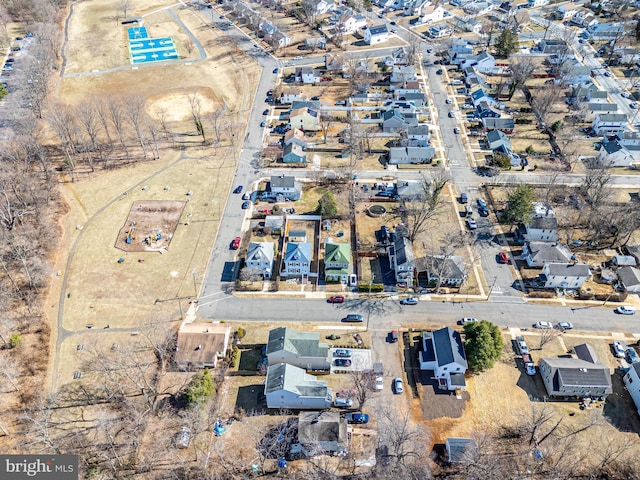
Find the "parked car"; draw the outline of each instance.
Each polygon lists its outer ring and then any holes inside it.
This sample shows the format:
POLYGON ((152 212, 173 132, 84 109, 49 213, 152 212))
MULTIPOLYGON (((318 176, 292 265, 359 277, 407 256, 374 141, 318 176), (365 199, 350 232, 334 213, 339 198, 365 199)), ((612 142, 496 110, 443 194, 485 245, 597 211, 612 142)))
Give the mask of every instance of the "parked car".
POLYGON ((468 217, 466 220, 467 227, 471 230, 473 230, 477 229, 477 224, 474 218, 468 217))
POLYGON ((402 394, 403 392, 403 382, 401 378, 400 377, 396 377, 393 381, 393 389, 394 393, 398 394, 402 394))
POLYGON ((417 305, 418 303, 418 299, 415 297, 409 297, 401 300, 400 303, 402 305, 417 305))
POLYGON ((368 414, 358 413, 350 413, 346 415, 345 414, 345 418, 348 424, 365 424, 369 422, 369 416, 368 414))
POLYGON ((343 367, 347 367, 351 366, 351 360, 346 358, 336 358, 334 362, 336 366, 343 367))
POLYGON ((497 258, 499 263, 507 264, 509 263, 509 259, 507 254, 503 251, 502 251, 498 253, 497 258))
POLYGON ((472 317, 464 317, 457 322, 459 326, 460 325, 464 325, 468 323, 474 323, 478 321, 476 318, 472 317))
POLYGON ((234 194, 238 194, 242 192, 243 188, 243 187, 244 186, 240 185, 236 187, 233 192, 234 194))
POLYGON ((337 106, 341 106, 346 105, 346 101, 344 100, 339 100, 335 102, 336 107, 337 106))
POLYGON ((604 71, 603 75, 606 77, 611 77, 611 73, 608 71, 604 71))
POLYGON ((614 341, 612 345, 612 350, 614 354, 615 357, 620 358, 624 358, 625 356, 625 350, 621 342, 619 341, 614 341))
MULTIPOLYGON (((438 69, 436 72, 437 75, 442 75, 443 71, 442 69, 438 69)), ((434 63, 436 63, 435 61, 434 63)))
POLYGON ((387 334, 387 341, 390 343, 397 343, 398 341, 398 332, 397 330, 393 330, 387 334))
POLYGON ((269 109, 265 109, 262 114, 265 115, 269 115, 269 109))
POLYGON ((315 96, 311 97, 311 100, 314 101, 319 101, 320 99, 320 97, 318 96, 315 96))
POLYGON ((276 74, 280 71, 279 70, 278 68, 274 68, 273 73, 276 74))
POLYGON ((445 100, 446 105, 447 104, 451 104, 452 102, 452 100, 448 98, 445 100))
POLYGON ((461 132, 460 128, 456 127, 455 126, 453 130, 455 134, 460 134, 461 132))
POLYGON ((638 109, 638 103, 634 102, 633 102, 629 104, 629 107, 632 109, 638 109))
POLYGON ((251 193, 247 192, 243 194, 242 199, 245 200, 250 200, 251 198, 251 193))
POLYGON ((636 311, 635 307, 629 306, 618 306, 614 311, 615 313, 625 315, 632 315, 636 313, 636 311))
POLYGON ((573 326, 571 322, 560 322, 557 324, 557 328, 563 330, 569 330, 573 329, 573 326))
POLYGON ((521 336, 517 336, 516 339, 516 345, 517 353, 521 355, 528 354, 529 350, 527 345, 524 339, 525 338, 521 336))
POLYGON ((292 60, 302 60, 302 56, 296 56, 292 58, 294 59, 292 60))
POLYGON ((468 202, 468 197, 466 193, 464 192, 462 192, 460 196, 460 202, 464 204, 468 202))
POLYGON ((522 354, 522 359, 527 375, 528 375, 532 376, 536 374, 536 370, 531 355, 528 353, 524 353, 526 354, 522 354))
POLYGON ((550 322, 542 321, 537 321, 533 326, 534 328, 541 329, 549 329, 553 328, 552 324, 550 322))
POLYGON ((627 92, 624 91, 619 94, 624 98, 630 98, 630 94, 627 92))
POLYGON ((264 120, 260 123, 260 127, 266 127, 266 121, 264 120))
POLYGON ((244 209, 248 209, 250 205, 250 202, 248 201, 244 201, 241 208, 244 209))
POLYGON ((638 363, 640 360, 637 353, 636 352, 632 347, 628 347, 626 350, 626 358, 628 362, 632 364, 634 363, 638 363))
POLYGON ((341 295, 333 295, 335 296, 331 296, 328 300, 328 303, 344 303, 345 297, 341 295))
POLYGON ((455 118, 455 113, 453 111, 449 111, 448 113, 448 117, 451 118, 455 118))
POLYGON ((239 249, 241 242, 241 237, 237 236, 238 237, 235 237, 231 244, 231 248, 232 250, 236 250, 239 249))
POLYGON ((363 316, 359 314, 349 314, 344 318, 342 320, 343 322, 352 323, 359 323, 363 322, 363 316))
POLYGON ((378 376, 375 380, 375 390, 380 391, 384 389, 384 381, 382 376, 378 376))
POLYGON ((346 349, 336 349, 334 352, 334 356, 339 357, 345 358, 351 356, 351 354, 350 350, 346 349))
POLYGON ((334 406, 340 408, 349 408, 353 407, 353 400, 348 398, 336 398, 334 401, 334 406))

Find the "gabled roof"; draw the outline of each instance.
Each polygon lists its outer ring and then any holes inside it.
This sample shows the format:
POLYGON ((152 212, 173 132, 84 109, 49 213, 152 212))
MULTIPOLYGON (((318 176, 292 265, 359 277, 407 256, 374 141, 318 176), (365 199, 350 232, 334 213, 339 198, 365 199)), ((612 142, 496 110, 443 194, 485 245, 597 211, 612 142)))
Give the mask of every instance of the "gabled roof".
POLYGON ((624 149, 624 148, 617 139, 606 142, 607 143, 603 142, 601 147, 602 149, 603 147, 607 154, 613 154, 624 149))
POLYGON ((309 108, 315 110, 319 110, 320 106, 320 101, 308 100, 293 100, 291 106, 291 111, 296 110, 302 108, 309 108))
POLYGON ((579 359, 595 364, 600 362, 599 361, 597 354, 594 349, 591 345, 585 343, 585 344, 576 345, 574 348, 574 352, 579 359))
POLYGON ((633 267, 629 267, 625 266, 625 267, 618 268, 616 272, 621 283, 627 288, 633 286, 640 285, 640 269, 633 267))
POLYGON ((477 450, 477 445, 474 440, 467 438, 458 438, 450 437, 446 439, 446 444, 449 455, 448 461, 451 463, 455 463, 462 462, 469 459, 467 457, 477 450))
POLYGON ((549 275, 569 277, 591 277, 591 272, 588 265, 584 264, 560 263, 548 263, 546 266, 549 272, 549 275))
POLYGON ((177 347, 175 355, 175 359, 177 363, 211 364, 214 363, 218 354, 225 355, 225 339, 227 339, 230 332, 230 327, 226 325, 207 323, 185 323, 180 328, 178 332, 177 347))
POLYGON ((488 97, 488 96, 484 91, 483 89, 479 89, 471 93, 471 96, 473 100, 477 100, 483 97, 488 97))
POLYGON ((537 241, 527 241, 527 247, 529 251, 529 255, 534 263, 548 263, 552 262, 557 263, 567 263, 571 261, 573 255, 569 248, 566 244, 537 241))
POLYGON ((276 188, 295 188, 295 177, 291 176, 279 175, 281 176, 271 176, 270 181, 271 189, 276 188))
POLYGON ((549 216, 545 217, 535 216, 527 226, 527 229, 548 230, 557 230, 557 220, 554 216, 549 216))
POLYGON ((284 222, 284 217, 280 215, 269 215, 265 217, 265 227, 277 228, 281 228, 283 226, 284 222))
POLYGON ((388 33, 388 29, 386 24, 382 24, 380 25, 376 25, 368 27, 367 27, 371 35, 370 36, 387 34, 388 33))
POLYGON ((488 132, 486 136, 488 143, 492 143, 496 142, 500 140, 507 139, 506 135, 501 131, 497 130, 493 130, 493 131, 488 132))
POLYGON ((413 247, 411 241, 406 237, 402 236, 398 236, 394 244, 395 249, 396 261, 397 265, 403 265, 414 261, 414 256, 413 247))
POLYGON ((320 337, 318 332, 300 332, 287 327, 281 327, 270 330, 266 354, 282 351, 286 351, 304 357, 313 357, 326 358, 328 351, 328 345, 319 341, 320 337))
POLYGON ((465 354, 461 337, 459 333, 449 327, 444 328, 433 332, 433 342, 438 366, 444 366, 453 363, 461 365, 466 369, 467 367, 466 355, 465 354))
POLYGON ((611 377, 609 368, 599 363, 594 363, 577 358, 559 357, 561 358, 542 358, 541 363, 543 362, 556 371, 553 380, 553 387, 554 391, 558 391, 561 386, 588 387, 611 387, 611 377))
POLYGON ((596 120, 600 122, 626 123, 628 118, 626 114, 622 113, 612 113, 610 114, 601 114, 597 115, 596 120))
POLYGON ((299 129, 295 128, 286 132, 284 136, 284 143, 286 144, 291 142, 291 140, 295 139, 299 140, 304 143, 306 141, 304 133, 299 129))
POLYGON ((350 263, 350 259, 351 255, 350 245, 346 243, 326 243, 325 246, 325 263, 350 263))
POLYGON ((286 246, 285 262, 295 262, 310 263, 312 258, 311 254, 312 250, 312 246, 311 243, 305 242, 288 242, 286 246))
POLYGON ((265 383, 265 394, 284 390, 303 397, 319 397, 326 398, 329 389, 326 381, 317 380, 313 375, 306 374, 305 370, 295 366, 283 363, 269 366, 267 370, 267 375, 265 383))
POLYGON ((466 269, 462 257, 456 256, 450 256, 446 257, 442 255, 427 255, 416 260, 416 269, 421 272, 425 271, 429 272, 432 276, 436 276, 440 275, 443 279, 464 279, 466 276, 466 269), (442 263, 443 261, 447 263, 443 267, 442 263))
POLYGON ((272 262, 274 258, 274 243, 270 242, 250 242, 247 252, 245 261, 250 262, 265 263, 272 262))
POLYGON ((306 158, 305 152, 303 151, 303 147, 296 143, 292 142, 285 145, 283 151, 283 155, 287 155, 292 154, 302 158, 306 158))

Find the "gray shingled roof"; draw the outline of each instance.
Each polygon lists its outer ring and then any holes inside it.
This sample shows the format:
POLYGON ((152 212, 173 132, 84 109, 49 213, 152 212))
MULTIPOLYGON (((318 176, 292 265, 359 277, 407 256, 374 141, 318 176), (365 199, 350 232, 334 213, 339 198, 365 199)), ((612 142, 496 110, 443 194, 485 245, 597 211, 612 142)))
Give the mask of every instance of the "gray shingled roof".
POLYGON ((543 230, 557 230, 557 218, 550 216, 545 217, 534 217, 528 226, 528 228, 543 230))
POLYGON ((633 286, 640 284, 640 270, 634 267, 622 267, 618 268, 616 272, 621 283, 627 288, 633 286))
POLYGON ((549 275, 557 276, 576 277, 589 277, 591 273, 588 265, 584 264, 558 263, 549 263, 548 265, 549 275))
POLYGON ((531 258, 534 262, 539 264, 546 263, 566 263, 570 261, 573 255, 572 253, 566 244, 562 244, 545 242, 532 241, 527 243, 527 247, 530 253, 529 254, 531 258))
POLYGON ((591 345, 585 343, 585 344, 576 345, 574 348, 574 351, 578 358, 585 361, 595 364, 599 363, 599 360, 597 354, 591 345))
POLYGON ((557 390, 560 385, 570 386, 595 387, 611 386, 611 377, 609 368, 601 364, 596 364, 583 360, 575 358, 544 358, 540 360, 546 363, 557 371, 554 375, 554 389, 557 390))
POLYGON ((276 188, 295 188, 295 177, 282 175, 280 176, 271 176, 270 183, 271 189, 276 188))
POLYGON ((388 33, 387 25, 385 24, 380 24, 382 25, 377 25, 369 27, 368 28, 372 36, 375 35, 379 35, 381 34, 388 33))
POLYGON ((319 333, 311 332, 299 332, 287 327, 280 327, 270 331, 267 347, 267 354, 283 350, 305 357, 315 357, 326 358, 328 353, 328 345, 319 341, 320 338, 319 333))
POLYGON ((326 381, 317 380, 314 376, 306 374, 305 370, 295 366, 283 363, 268 367, 265 385, 265 395, 281 390, 288 391, 304 397, 326 397, 329 390, 326 381))
POLYGON ((396 261, 397 265, 405 265, 403 264, 414 262, 414 254, 412 244, 410 240, 407 237, 399 236, 394 243, 396 257, 396 261))
POLYGON ((461 337, 458 332, 448 327, 433 332, 433 342, 436 354, 438 365, 443 366, 454 362, 464 366, 466 370, 467 363, 461 337))

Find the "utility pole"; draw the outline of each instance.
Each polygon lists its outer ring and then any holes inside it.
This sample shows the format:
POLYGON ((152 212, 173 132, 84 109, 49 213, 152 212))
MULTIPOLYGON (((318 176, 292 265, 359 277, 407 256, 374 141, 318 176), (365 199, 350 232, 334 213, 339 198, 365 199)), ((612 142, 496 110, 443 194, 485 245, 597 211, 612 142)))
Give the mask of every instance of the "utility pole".
POLYGON ((494 276, 493 282, 490 288, 487 298, 487 302, 491 301, 490 300, 491 295, 496 284, 497 280, 497 276, 494 276))

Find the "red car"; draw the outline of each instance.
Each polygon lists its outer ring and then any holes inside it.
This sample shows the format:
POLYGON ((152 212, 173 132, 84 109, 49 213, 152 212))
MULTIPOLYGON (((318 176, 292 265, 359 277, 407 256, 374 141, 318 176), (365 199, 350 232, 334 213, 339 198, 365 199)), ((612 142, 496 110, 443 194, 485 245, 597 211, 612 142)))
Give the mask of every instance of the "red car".
POLYGON ((509 263, 509 259, 506 253, 504 252, 499 252, 498 257, 499 264, 500 263, 506 264, 509 263))
POLYGON ((328 301, 330 303, 343 303, 345 299, 345 297, 340 295, 336 295, 329 298, 328 301))
POLYGON ((240 247, 241 241, 241 237, 237 236, 238 237, 235 237, 231 244, 231 248, 232 250, 236 250, 240 247))

